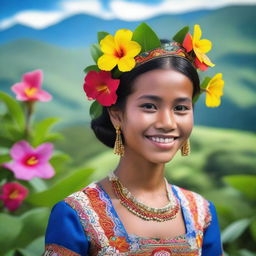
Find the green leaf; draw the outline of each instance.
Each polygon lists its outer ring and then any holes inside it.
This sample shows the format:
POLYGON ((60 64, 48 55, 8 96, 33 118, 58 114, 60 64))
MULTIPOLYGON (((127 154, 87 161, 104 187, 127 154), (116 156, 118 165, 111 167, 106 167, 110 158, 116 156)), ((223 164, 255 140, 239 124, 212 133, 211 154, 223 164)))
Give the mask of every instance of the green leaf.
POLYGON ((47 185, 45 183, 43 179, 39 178, 34 178, 29 181, 28 182, 33 188, 36 192, 40 192, 45 190, 47 189, 47 185))
POLYGON ((196 96, 194 96, 192 100, 193 104, 195 104, 198 100, 200 97, 200 95, 203 93, 201 93, 197 94, 196 96))
POLYGON ((12 139, 4 137, 5 136, 0 136, 0 143, 1 147, 3 147, 10 148, 14 143, 14 141, 12 139))
POLYGON ((106 37, 109 33, 107 32, 102 31, 97 33, 98 37, 98 43, 100 43, 100 41, 106 37))
POLYGON ((97 65, 91 65, 87 67, 84 69, 85 74, 86 73, 88 73, 90 71, 95 71, 99 72, 100 70, 97 65))
MULTIPOLYGON (((24 249, 19 248, 17 251, 23 255, 21 256, 29 256, 42 255, 44 251, 44 246, 45 240, 44 236, 42 236, 34 240, 24 249)), ((6 254, 5 256, 7 256, 6 254)))
POLYGON ((205 89, 210 81, 211 79, 211 77, 205 77, 205 78, 201 84, 200 83, 200 88, 205 89))
POLYGON ((57 154, 53 156, 50 160, 50 164, 52 165, 56 172, 61 172, 61 170, 63 170, 65 165, 71 161, 71 157, 69 155, 62 153, 58 154, 57 154))
POLYGON ((112 77, 113 79, 120 78, 120 76, 124 73, 122 72, 121 72, 117 67, 113 69, 112 73, 112 77))
POLYGON ((173 36, 173 40, 177 42, 182 44, 186 35, 189 31, 189 26, 186 26, 180 30, 173 36))
POLYGON ((11 161, 12 158, 11 157, 9 154, 2 154, 4 155, 0 155, 0 164, 3 163, 5 163, 11 161))
POLYGON ((231 243, 235 241, 235 240, 241 236, 241 235, 246 229, 250 225, 251 221, 250 219, 243 219, 236 221, 231 224, 223 231, 222 232, 222 242, 225 243, 231 243))
POLYGON ((250 226, 250 231, 255 242, 256 242, 256 219, 255 217, 250 226))
POLYGON ((101 115, 102 111, 102 105, 100 104, 95 100, 91 105, 90 108, 90 115, 91 119, 95 119, 101 115))
POLYGON ((20 131, 24 131, 25 127, 25 116, 22 108, 19 103, 10 96, 7 94, 3 92, 0 92, 0 100, 4 102, 6 105, 8 110, 11 115, 12 119, 17 127, 18 127, 20 131))
POLYGON ((0 214, 0 228, 1 232, 0 239, 0 255, 2 255, 6 252, 12 249, 11 247, 15 242, 18 238, 20 233, 23 226, 22 221, 17 217, 13 217, 7 214, 1 213, 0 214))
POLYGON ((49 118, 47 118, 39 122, 35 125, 35 127, 33 135, 33 140, 32 145, 35 147, 46 141, 47 141, 47 136, 49 136, 49 134, 47 134, 52 126, 59 121, 59 118, 55 118, 51 117, 49 118))
POLYGON ((21 247, 19 248, 23 248, 27 246, 36 238, 40 236, 43 236, 45 232, 45 228, 47 225, 48 220, 50 212, 50 208, 35 208, 23 214, 20 218, 23 224, 23 227, 19 235, 19 239, 16 242, 16 248, 21 247))
POLYGON ((81 169, 74 171, 72 171, 72 174, 66 177, 47 190, 42 192, 33 194, 29 196, 26 200, 27 201, 32 204, 36 206, 44 206, 51 207, 56 203, 72 193, 81 189, 86 186, 89 182, 89 177, 92 173, 95 170, 87 168, 89 169, 81 169))
POLYGON ((97 64, 98 59, 103 53, 101 52, 99 44, 92 44, 90 48, 91 55, 96 64, 97 64))
POLYGON ((133 40, 140 44, 142 48, 140 52, 144 52, 152 50, 161 46, 161 43, 158 37, 154 31, 145 23, 141 23, 135 30, 133 33, 133 35, 132 40, 133 40))
POLYGON ((228 176, 225 176, 223 179, 226 183, 235 188, 241 192, 250 199, 255 201, 256 197, 256 175, 232 175, 228 176))
POLYGON ((246 249, 243 249, 238 251, 239 254, 237 255, 242 256, 255 256, 255 253, 246 249))

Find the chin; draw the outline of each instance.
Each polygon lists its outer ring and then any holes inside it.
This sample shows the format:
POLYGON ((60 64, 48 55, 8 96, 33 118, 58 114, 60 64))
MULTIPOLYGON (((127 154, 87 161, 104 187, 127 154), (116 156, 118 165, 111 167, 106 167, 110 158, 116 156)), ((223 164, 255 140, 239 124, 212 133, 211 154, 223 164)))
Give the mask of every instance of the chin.
POLYGON ((151 162, 155 164, 165 164, 169 162, 174 158, 175 154, 173 155, 161 156, 157 157, 153 157, 150 159, 150 163, 151 162))

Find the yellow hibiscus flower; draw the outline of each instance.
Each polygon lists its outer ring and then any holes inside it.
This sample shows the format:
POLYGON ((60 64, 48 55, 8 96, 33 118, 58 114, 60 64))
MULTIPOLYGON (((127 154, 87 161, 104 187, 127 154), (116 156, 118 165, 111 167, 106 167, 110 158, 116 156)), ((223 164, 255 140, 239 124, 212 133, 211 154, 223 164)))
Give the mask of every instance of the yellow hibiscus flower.
POLYGON ((212 44, 210 40, 205 39, 201 39, 202 33, 200 26, 197 23, 194 27, 194 32, 192 40, 193 48, 194 51, 197 57, 201 63, 205 63, 208 66, 215 66, 205 54, 206 53, 210 51, 212 47, 212 44))
POLYGON ((103 39, 100 42, 101 51, 104 53, 98 60, 97 64, 101 70, 110 71, 117 65, 119 70, 123 72, 129 71, 135 67, 135 61, 134 57, 139 54, 141 50, 141 46, 135 41, 131 41, 133 32, 127 29, 120 29, 114 34, 116 36, 108 35, 103 39))
POLYGON ((222 78, 222 73, 218 73, 210 80, 206 88, 205 87, 206 95, 206 105, 209 107, 217 107, 220 105, 221 101, 220 97, 223 95, 224 80, 222 78))

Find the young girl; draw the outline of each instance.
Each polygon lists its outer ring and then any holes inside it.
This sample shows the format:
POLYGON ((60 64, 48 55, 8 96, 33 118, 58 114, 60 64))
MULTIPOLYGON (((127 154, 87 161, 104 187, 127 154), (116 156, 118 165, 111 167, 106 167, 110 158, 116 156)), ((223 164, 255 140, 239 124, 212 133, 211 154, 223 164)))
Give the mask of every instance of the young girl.
MULTIPOLYGON (((180 32, 181 40, 160 45, 154 44, 148 49, 140 38, 149 40, 156 37, 154 33, 146 24, 142 24, 133 33, 128 30, 118 30, 114 37, 106 34, 100 41, 101 56, 97 59, 97 66, 91 67, 85 79, 84 89, 89 99, 96 99, 91 111, 102 105, 102 112, 90 123, 97 138, 106 145, 113 148, 115 153, 120 155, 119 165, 103 180, 91 184, 55 205, 51 214, 47 230, 45 255, 126 255, 219 256, 223 254, 217 217, 214 205, 198 194, 168 183, 164 173, 164 165, 171 160, 180 149, 183 156, 189 155, 189 137, 192 131, 194 102, 201 90, 196 68, 202 69, 212 64, 200 47, 200 43, 196 45, 196 39, 200 41, 200 27, 196 24, 193 38, 188 32, 180 32), (152 35, 143 36, 145 30, 151 31, 152 35), (191 43, 193 49, 188 49, 191 43)), ((216 79, 203 88, 212 94, 207 95, 208 105, 219 105, 223 81, 218 83, 216 79), (213 84, 219 88, 213 89, 213 84)))

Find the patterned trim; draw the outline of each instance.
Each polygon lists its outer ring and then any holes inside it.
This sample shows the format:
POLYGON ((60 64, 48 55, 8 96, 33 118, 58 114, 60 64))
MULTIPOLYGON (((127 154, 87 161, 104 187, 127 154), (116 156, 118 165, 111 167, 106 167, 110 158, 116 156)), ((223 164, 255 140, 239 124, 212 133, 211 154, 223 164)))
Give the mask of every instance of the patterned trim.
POLYGON ((66 248, 56 244, 47 244, 45 247, 45 251, 43 255, 44 256, 80 256, 80 254, 77 254, 77 253, 66 248))
POLYGON ((65 201, 68 204, 77 212, 83 227, 90 243, 89 252, 90 255, 148 255, 168 255, 169 252, 173 256, 179 255, 193 256, 197 256, 201 255, 203 236, 204 229, 210 224, 211 216, 208 201, 198 194, 172 185, 172 189, 179 200, 180 201, 186 227, 186 234, 172 238, 164 239, 145 238, 134 235, 127 234, 125 229, 115 212, 111 200, 106 193, 103 188, 99 187, 96 183, 92 183, 81 191, 73 194, 66 198, 65 201), (168 254, 160 254, 165 252, 168 254))

